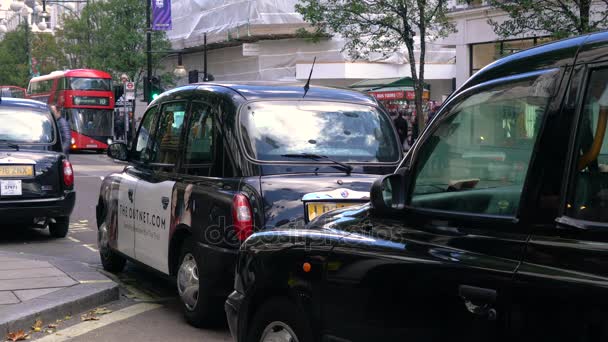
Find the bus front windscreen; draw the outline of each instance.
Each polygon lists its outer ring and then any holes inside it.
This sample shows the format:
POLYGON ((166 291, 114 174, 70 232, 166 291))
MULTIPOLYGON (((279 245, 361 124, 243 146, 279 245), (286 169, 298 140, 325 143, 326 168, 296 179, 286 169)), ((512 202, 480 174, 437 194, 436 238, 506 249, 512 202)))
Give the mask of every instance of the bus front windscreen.
POLYGON ((103 91, 112 91, 111 84, 111 79, 93 78, 76 77, 72 77, 68 78, 68 82, 67 89, 70 90, 80 90, 103 91))
POLYGON ((72 128, 74 130, 84 135, 92 137, 108 137, 113 135, 112 128, 112 110, 88 109, 68 109, 67 115, 72 128))

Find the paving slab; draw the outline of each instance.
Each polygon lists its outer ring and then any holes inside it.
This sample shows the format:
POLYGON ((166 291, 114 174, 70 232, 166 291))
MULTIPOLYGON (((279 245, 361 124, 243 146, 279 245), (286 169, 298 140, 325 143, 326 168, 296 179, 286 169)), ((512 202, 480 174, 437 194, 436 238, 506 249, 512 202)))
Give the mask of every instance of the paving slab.
POLYGON ((22 290, 12 291, 19 300, 23 302, 30 300, 34 298, 40 297, 45 295, 62 289, 61 287, 57 288, 50 288, 40 289, 26 290, 22 290))
POLYGON ((13 304, 21 303, 20 302, 20 300, 10 291, 0 291, 0 305, 13 304))
POLYGON ((119 295, 118 285, 110 279, 83 263, 64 259, 12 253, 0 252, 0 336, 4 336, 7 332, 23 329, 27 330, 36 319, 51 321, 96 307, 118 299, 119 295))

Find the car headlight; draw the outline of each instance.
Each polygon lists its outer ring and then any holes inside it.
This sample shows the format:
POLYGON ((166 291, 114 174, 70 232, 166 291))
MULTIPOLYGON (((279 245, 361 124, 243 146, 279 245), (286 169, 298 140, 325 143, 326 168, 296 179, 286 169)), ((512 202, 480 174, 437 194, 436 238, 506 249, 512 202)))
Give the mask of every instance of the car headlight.
POLYGON ((75 140, 72 136, 71 141, 72 146, 74 143, 75 145, 75 140))
POLYGON ((109 138, 107 140, 107 144, 110 145, 111 145, 113 141, 111 140, 113 139, 109 138))

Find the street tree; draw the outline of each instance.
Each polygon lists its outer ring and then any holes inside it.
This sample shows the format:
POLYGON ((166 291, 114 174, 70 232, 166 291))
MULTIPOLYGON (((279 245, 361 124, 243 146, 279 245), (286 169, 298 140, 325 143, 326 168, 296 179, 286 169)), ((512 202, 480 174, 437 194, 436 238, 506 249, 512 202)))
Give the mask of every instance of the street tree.
MULTIPOLYGON (((79 16, 70 14, 64 18, 64 27, 61 33, 65 45, 64 49, 70 54, 72 67, 100 69, 109 72, 117 79, 121 74, 125 73, 138 84, 146 67, 146 6, 145 1, 137 0, 108 0, 91 2, 83 8, 79 16)), ((171 47, 165 33, 161 31, 152 31, 152 50, 157 51, 166 51, 171 47)), ((153 53, 153 67, 156 67, 163 53, 153 53)))
MULTIPOLYGON (((454 25, 449 22, 447 16, 447 0, 300 0, 295 9, 315 28, 313 33, 316 37, 322 32, 341 35, 345 40, 344 50, 354 59, 363 59, 372 54, 390 55, 405 46, 411 71, 411 76, 414 84, 416 113, 422 113, 422 109, 425 73, 424 75, 427 40, 431 41, 455 31, 454 25), (420 49, 417 54, 416 48, 420 49)), ((417 123, 420 130, 424 127, 423 115, 417 115, 417 123)))
POLYGON ((491 5, 507 13, 508 19, 503 21, 488 20, 489 24, 493 26, 495 33, 505 38, 532 32, 549 35, 556 38, 561 38, 588 33, 608 28, 608 0, 602 0, 598 1, 590 0, 564 1, 556 0, 517 0, 513 1, 495 0, 488 0, 491 5))
POLYGON ((36 63, 33 67, 41 74, 49 73, 54 70, 61 69, 66 65, 66 60, 64 55, 57 40, 53 35, 46 33, 33 33, 29 31, 26 38, 25 25, 21 25, 15 30, 4 34, 4 38, 0 42, 0 79, 4 85, 14 85, 23 87, 27 87, 30 76, 30 66, 28 62, 28 50, 33 59, 36 63))

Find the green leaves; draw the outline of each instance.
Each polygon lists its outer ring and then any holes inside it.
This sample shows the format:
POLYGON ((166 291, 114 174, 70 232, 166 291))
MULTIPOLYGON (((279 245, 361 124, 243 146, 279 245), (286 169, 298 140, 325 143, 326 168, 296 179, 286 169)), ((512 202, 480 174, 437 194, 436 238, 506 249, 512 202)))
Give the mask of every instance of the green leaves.
POLYGON ((538 36, 549 35, 557 38, 561 38, 588 33, 608 28, 608 2, 587 0, 573 1, 538 0, 517 0, 513 1, 489 0, 490 5, 494 6, 507 13, 510 19, 500 22, 489 19, 488 23, 493 26, 495 33, 504 38, 513 37, 525 33, 533 33, 538 36))

